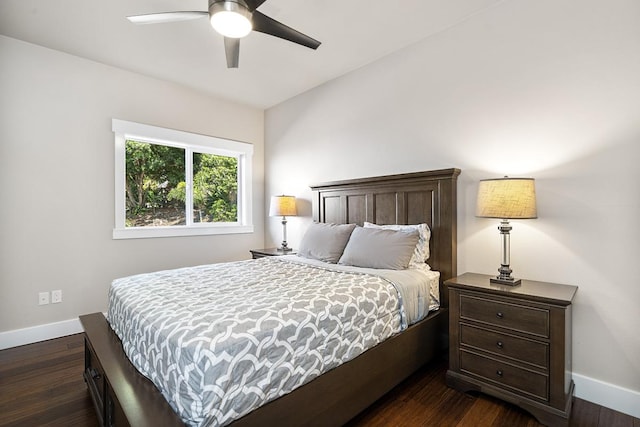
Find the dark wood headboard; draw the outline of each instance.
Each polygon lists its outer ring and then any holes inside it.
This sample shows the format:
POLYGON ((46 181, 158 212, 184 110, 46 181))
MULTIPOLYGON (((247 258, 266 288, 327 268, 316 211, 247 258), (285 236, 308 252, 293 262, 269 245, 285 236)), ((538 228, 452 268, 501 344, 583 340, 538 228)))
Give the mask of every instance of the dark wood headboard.
POLYGON ((446 280, 456 276, 457 264, 456 248, 457 230, 457 178, 460 173, 460 169, 444 169, 429 171, 321 183, 310 186, 314 193, 314 219, 319 222, 336 223, 354 223, 361 225, 366 221, 378 224, 412 224, 427 223, 431 229, 429 266, 441 273, 441 284, 446 280))

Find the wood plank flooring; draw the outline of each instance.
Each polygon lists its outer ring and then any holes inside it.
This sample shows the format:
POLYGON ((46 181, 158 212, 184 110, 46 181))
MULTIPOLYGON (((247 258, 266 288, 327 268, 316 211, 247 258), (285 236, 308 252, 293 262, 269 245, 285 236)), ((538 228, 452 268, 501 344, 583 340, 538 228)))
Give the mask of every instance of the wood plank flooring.
POLYGON ((98 422, 82 374, 84 367, 84 346, 82 333, 70 336, 0 351, 0 426, 97 426, 98 422))
MULTIPOLYGON (((12 426, 29 427, 35 426, 96 427, 98 423, 91 401, 82 377, 84 352, 82 333, 61 338, 0 351, 0 426, 12 426)), ((495 427, 529 427, 540 426, 532 416, 516 407, 484 395, 462 394, 445 386, 446 364, 436 363, 423 368, 349 423, 347 427, 418 426, 495 427)), ((574 399, 571 426, 590 427, 640 427, 640 420, 580 399, 574 399)))

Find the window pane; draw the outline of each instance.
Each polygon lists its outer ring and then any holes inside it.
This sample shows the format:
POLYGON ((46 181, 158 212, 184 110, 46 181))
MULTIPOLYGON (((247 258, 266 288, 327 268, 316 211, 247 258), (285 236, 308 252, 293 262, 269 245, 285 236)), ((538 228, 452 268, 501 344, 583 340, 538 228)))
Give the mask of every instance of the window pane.
POLYGON ((186 225, 185 204, 185 149, 128 140, 125 145, 126 151, 126 180, 125 184, 126 202, 126 227, 186 225))
POLYGON ((193 153, 193 223, 218 222, 237 222, 238 166, 237 158, 203 153, 193 153))

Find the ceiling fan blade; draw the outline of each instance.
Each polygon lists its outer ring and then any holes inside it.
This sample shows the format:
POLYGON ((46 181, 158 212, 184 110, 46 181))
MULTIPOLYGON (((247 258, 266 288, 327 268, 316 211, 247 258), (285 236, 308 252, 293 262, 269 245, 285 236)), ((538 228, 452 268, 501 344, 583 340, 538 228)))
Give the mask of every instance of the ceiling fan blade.
POLYGON ((312 49, 317 49, 320 45, 322 43, 281 23, 255 10, 252 17, 253 30, 274 36, 280 38, 308 47, 312 49))
POLYGON ((135 24, 149 24, 173 22, 196 19, 209 16, 208 12, 204 11, 176 11, 174 12, 167 12, 148 14, 129 16, 126 18, 131 22, 135 24))
POLYGON ((233 38, 225 37, 224 39, 225 51, 227 63, 227 68, 238 68, 239 64, 239 60, 240 38, 233 38))
POLYGON ((245 0, 245 2, 251 11, 253 11, 255 10, 263 4, 266 0, 245 0))

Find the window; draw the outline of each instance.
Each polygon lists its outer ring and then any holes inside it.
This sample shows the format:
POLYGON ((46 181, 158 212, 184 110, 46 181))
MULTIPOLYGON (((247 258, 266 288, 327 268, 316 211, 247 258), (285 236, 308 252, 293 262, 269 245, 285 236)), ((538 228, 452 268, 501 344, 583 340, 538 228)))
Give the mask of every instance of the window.
POLYGON ((245 143, 113 119, 112 128, 115 134, 115 227, 113 233, 114 239, 238 233, 248 233, 253 231, 251 209, 251 170, 253 145, 245 143))

